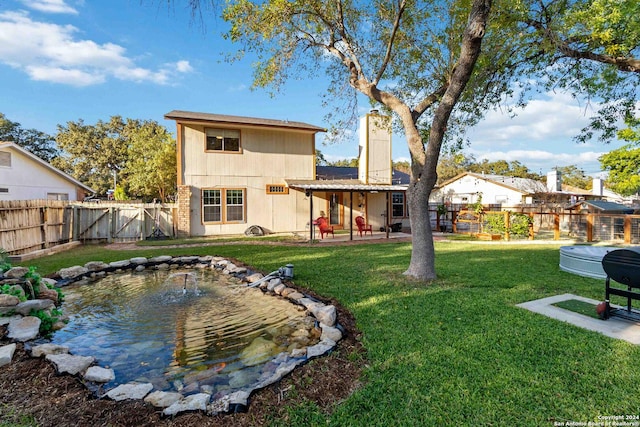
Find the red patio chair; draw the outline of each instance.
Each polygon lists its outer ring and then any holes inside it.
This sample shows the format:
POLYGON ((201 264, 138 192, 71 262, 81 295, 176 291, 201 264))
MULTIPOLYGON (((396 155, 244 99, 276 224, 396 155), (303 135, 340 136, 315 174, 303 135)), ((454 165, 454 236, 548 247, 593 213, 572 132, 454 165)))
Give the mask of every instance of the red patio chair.
POLYGON ((322 240, 323 239, 325 234, 331 234, 335 238, 333 226, 330 226, 327 221, 327 217, 319 217, 315 222, 318 226, 321 236, 322 240))
POLYGON ((362 237, 364 232, 365 236, 368 231, 372 236, 372 225, 368 224, 365 223, 365 219, 361 216, 357 216, 355 219, 358 230, 360 237, 362 237))

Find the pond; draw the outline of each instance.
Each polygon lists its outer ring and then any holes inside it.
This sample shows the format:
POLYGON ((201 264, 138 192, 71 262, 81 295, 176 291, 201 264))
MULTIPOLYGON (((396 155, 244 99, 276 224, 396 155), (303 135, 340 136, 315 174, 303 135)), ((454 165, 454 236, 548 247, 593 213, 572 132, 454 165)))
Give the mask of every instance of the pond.
POLYGON ((69 318, 68 326, 52 335, 51 343, 69 346, 75 355, 94 356, 100 366, 112 368, 115 373, 115 381, 104 385, 108 388, 133 381, 151 382, 157 390, 189 392, 208 387, 211 393, 239 389, 256 380, 265 365, 281 352, 288 352, 317 343, 319 339, 314 317, 307 315, 303 308, 286 300, 265 294, 261 290, 247 286, 232 276, 209 270, 190 270, 129 272, 107 276, 90 285, 70 285, 64 288, 65 300, 61 308, 69 318))

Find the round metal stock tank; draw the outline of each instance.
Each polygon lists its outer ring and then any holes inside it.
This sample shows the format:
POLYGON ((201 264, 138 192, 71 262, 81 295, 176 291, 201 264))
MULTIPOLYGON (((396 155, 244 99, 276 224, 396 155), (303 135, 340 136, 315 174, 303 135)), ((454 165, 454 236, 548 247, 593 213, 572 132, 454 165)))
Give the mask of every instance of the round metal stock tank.
POLYGON ((560 248, 560 269, 567 272, 587 277, 599 279, 606 279, 606 274, 602 266, 602 259, 608 253, 621 248, 617 247, 581 246, 564 246, 560 248))

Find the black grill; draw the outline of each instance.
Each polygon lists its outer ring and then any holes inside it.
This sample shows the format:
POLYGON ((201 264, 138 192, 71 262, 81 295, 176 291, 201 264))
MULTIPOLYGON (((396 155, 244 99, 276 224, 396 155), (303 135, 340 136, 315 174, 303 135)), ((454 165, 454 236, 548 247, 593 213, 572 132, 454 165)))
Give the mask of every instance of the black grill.
POLYGON ((602 265, 604 270, 607 275, 606 280, 606 289, 605 298, 607 305, 604 317, 607 318, 614 315, 627 318, 636 321, 640 321, 640 313, 632 308, 632 300, 640 300, 640 293, 633 290, 640 287, 640 248, 623 249, 613 250, 605 255, 602 260, 602 265), (611 308, 609 304, 611 294, 627 298, 627 310, 611 308))

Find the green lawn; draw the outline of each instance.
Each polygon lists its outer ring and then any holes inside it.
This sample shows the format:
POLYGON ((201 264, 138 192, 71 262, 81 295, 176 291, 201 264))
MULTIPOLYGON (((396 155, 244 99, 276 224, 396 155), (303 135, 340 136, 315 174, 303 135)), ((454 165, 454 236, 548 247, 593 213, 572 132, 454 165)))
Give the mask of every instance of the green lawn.
POLYGON ((409 262, 411 246, 405 243, 347 246, 286 246, 234 245, 171 249, 142 248, 135 252, 106 250, 97 246, 90 246, 28 262, 44 275, 64 266, 79 265, 91 260, 110 261, 138 256, 193 254, 213 254, 236 258, 265 272, 272 271, 288 263, 295 265, 295 283, 328 297, 334 297, 355 314, 368 355, 362 387, 331 414, 325 415, 311 403, 292 408, 289 419, 280 421, 285 425, 402 426, 552 426, 556 422, 596 422, 601 415, 639 415, 640 347, 616 340, 515 307, 518 303, 564 293, 570 293, 601 300, 604 294, 604 281, 579 277, 559 270, 559 245, 445 243, 436 243, 439 280, 428 285, 411 281, 402 275, 409 262))

